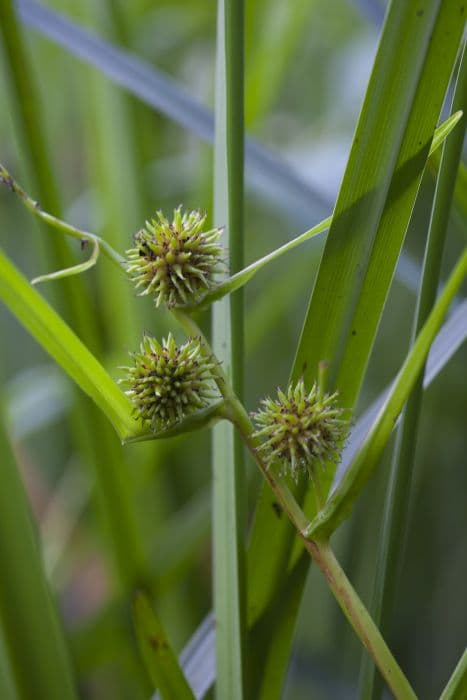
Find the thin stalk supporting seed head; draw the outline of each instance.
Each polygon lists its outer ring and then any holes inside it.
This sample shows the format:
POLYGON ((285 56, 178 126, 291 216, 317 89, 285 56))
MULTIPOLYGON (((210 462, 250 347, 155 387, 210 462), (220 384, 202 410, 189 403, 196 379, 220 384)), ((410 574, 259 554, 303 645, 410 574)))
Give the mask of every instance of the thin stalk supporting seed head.
POLYGON ((208 358, 203 354, 199 340, 195 338, 191 338, 181 346, 177 346, 171 333, 161 344, 153 338, 144 336, 139 352, 132 353, 135 366, 122 368, 126 371, 127 377, 121 381, 129 387, 126 393, 134 404, 135 413, 142 419, 150 422, 154 432, 169 428, 187 416, 207 406, 211 400, 220 398, 211 375, 216 363, 214 357, 208 358))
POLYGON ((156 306, 164 303, 169 307, 177 307, 197 303, 209 289, 216 285, 215 276, 225 268, 222 257, 223 250, 218 241, 222 233, 222 228, 203 230, 207 216, 199 211, 183 212, 180 206, 174 212, 172 223, 159 210, 154 218, 146 222, 146 227, 136 233, 134 238, 135 246, 126 252, 128 274, 136 283, 136 288, 142 288, 141 295, 154 295, 156 306))
POLYGON ((312 478, 317 466, 324 466, 327 461, 338 462, 348 430, 349 422, 344 416, 345 410, 337 406, 337 393, 323 394, 315 382, 310 391, 306 391, 303 379, 300 379, 295 386, 290 383, 286 394, 279 388, 276 401, 268 397, 261 402, 262 408, 252 415, 256 428, 253 438, 264 440, 257 449, 263 456, 268 467, 275 462, 282 462, 284 472, 288 471, 296 481, 301 473, 308 473, 312 478))

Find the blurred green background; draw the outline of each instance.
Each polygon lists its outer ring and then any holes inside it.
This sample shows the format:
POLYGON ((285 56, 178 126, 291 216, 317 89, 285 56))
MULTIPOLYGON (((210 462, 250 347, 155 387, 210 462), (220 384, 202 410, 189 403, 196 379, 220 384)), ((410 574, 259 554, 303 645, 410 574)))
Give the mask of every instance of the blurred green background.
MULTIPOLYGON (((8 313, 0 307, 2 398, 17 456, 42 537, 44 560, 65 621, 84 698, 148 697, 126 640, 132 634, 121 602, 132 583, 122 579, 109 554, 105 499, 95 486, 95 460, 104 460, 106 469, 119 469, 135 507, 137 523, 154 576, 150 582, 161 616, 178 651, 211 608, 209 435, 204 433, 155 444, 120 447, 115 436, 97 423, 95 436, 77 417, 77 393, 65 376, 8 313)), ((248 132, 282 159, 316 195, 296 198, 286 190, 272 187, 265 168, 247 166, 246 259, 248 263, 318 222, 332 211, 376 47, 384 10, 376 1, 258 0, 246 5, 246 115, 248 132)), ((169 213, 176 205, 212 209, 212 147, 113 85, 106 77, 33 31, 22 26, 29 61, 21 69, 39 90, 33 98, 35 129, 45 138, 64 219, 105 236, 121 253, 130 246, 132 235, 157 208, 169 213)), ((467 625, 465 536, 467 531, 466 350, 463 346, 427 391, 421 424, 413 500, 391 644, 421 698, 436 698, 464 648, 467 625)), ((195 100, 212 109, 216 29, 215 2, 182 1, 55 0, 45 3, 99 35, 139 56, 178 82, 195 100)), ((266 267, 246 289, 246 403, 249 411, 287 380, 323 242, 322 236, 266 267)), ((313 566, 301 610, 284 698, 355 698, 361 648, 313 566)), ((96 268, 71 283, 87 320, 87 334, 71 322, 116 379, 145 330, 160 337, 171 327, 167 315, 140 298, 105 258, 96 268)), ((360 404, 362 411, 393 377, 406 353, 434 183, 426 174, 373 355, 360 404)), ((337 550, 346 571, 365 601, 370 594, 389 459, 368 486, 352 519, 339 530, 337 550)), ((60 234, 40 228, 4 187, 0 192, 1 243, 15 263, 30 278, 56 269, 50 241, 60 234)), ((37 199, 41 174, 29 156, 4 51, 0 51, 0 159, 37 199)), ((449 270, 465 242, 465 219, 452 217, 445 264, 449 270)), ((40 291, 69 318, 63 299, 69 287, 59 281, 44 284, 40 291)), ((250 464, 252 507, 260 483, 250 464)), ((84 256, 75 240, 67 243, 76 261, 84 256)))

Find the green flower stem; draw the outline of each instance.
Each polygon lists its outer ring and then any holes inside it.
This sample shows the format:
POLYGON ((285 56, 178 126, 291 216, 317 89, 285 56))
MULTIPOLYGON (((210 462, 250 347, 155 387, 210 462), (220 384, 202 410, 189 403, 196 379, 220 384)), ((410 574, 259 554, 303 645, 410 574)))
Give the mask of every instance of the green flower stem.
POLYGON ((246 411, 237 398, 225 404, 225 414, 238 428, 244 441, 285 512, 301 537, 307 550, 325 577, 330 589, 362 643, 371 655, 397 700, 415 700, 416 696, 409 683, 391 653, 374 622, 350 583, 335 557, 327 541, 320 542, 306 539, 305 534, 308 520, 280 475, 267 468, 259 456, 252 438, 252 426, 246 411))
POLYGON ((310 541, 302 538, 306 548, 323 574, 329 587, 360 640, 374 660, 396 700, 416 700, 417 697, 405 676, 390 651, 374 622, 337 561, 327 541, 310 541))
MULTIPOLYGON (((324 575, 329 586, 337 601, 363 644, 371 655, 397 700, 415 700, 416 696, 409 683, 391 653, 375 624, 341 568, 327 542, 310 540, 306 538, 309 521, 281 476, 273 469, 268 469, 257 451, 251 421, 243 405, 236 396, 220 364, 216 364, 216 381, 225 401, 222 411, 225 418, 231 421, 237 428, 260 470, 276 496, 281 506, 301 537, 307 550, 324 575)), ((199 338, 204 351, 209 357, 213 356, 212 349, 196 323, 187 313, 175 309, 173 313, 188 334, 199 338)))
POLYGON ((199 303, 185 305, 184 310, 191 311, 203 309, 215 301, 219 300, 226 295, 230 294, 244 286, 263 267, 277 258, 313 237, 326 231, 330 227, 332 220, 332 215, 323 220, 312 228, 299 235, 293 239, 242 269, 214 287, 206 293, 199 303))
POLYGON ((32 199, 21 187, 4 166, 0 164, 0 182, 6 185, 12 192, 16 194, 27 209, 40 219, 52 227, 65 234, 83 241, 89 241, 101 248, 110 260, 119 266, 124 268, 124 258, 112 248, 109 243, 97 235, 77 228, 50 214, 42 210, 38 202, 32 199))
POLYGON ((225 417, 233 423, 239 431, 244 442, 264 477, 277 497, 281 506, 298 532, 301 534, 307 531, 309 521, 281 476, 276 470, 268 468, 258 452, 256 448, 256 441, 253 437, 253 427, 249 417, 242 404, 235 396, 227 400, 223 410, 225 417))
POLYGON ((225 415, 236 425, 262 473, 269 484, 287 515, 301 537, 308 552, 323 574, 334 596, 362 643, 371 655, 397 700, 415 700, 416 696, 408 681, 395 660, 375 624, 341 568, 327 541, 319 542, 306 539, 305 535, 308 519, 279 475, 266 467, 259 456, 251 436, 252 430, 251 423, 242 405, 238 401, 226 404, 225 415))

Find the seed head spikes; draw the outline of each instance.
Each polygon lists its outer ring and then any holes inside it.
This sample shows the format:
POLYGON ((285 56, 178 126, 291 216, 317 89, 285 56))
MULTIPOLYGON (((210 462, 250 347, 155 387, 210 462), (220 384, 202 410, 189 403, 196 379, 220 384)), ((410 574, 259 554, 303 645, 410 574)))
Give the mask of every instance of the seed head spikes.
POLYGON ((264 440, 257 449, 263 455, 268 466, 276 461, 282 462, 284 471, 290 471, 292 477, 297 480, 300 473, 308 471, 312 474, 317 465, 323 465, 328 461, 338 462, 348 428, 348 421, 343 417, 344 409, 337 407, 337 393, 323 395, 315 383, 308 393, 301 378, 295 385, 291 384, 285 393, 278 388, 277 399, 266 398, 262 402, 262 408, 252 416, 257 429, 253 436, 264 440))
POLYGON ((203 355, 199 341, 195 338, 191 338, 181 346, 177 346, 173 337, 171 333, 160 345, 156 339, 145 336, 140 347, 140 351, 132 354, 134 366, 125 368, 127 376, 123 381, 129 388, 126 393, 132 401, 138 416, 151 422, 152 428, 156 431, 169 428, 187 416, 207 406, 211 400, 220 398, 211 374, 216 362, 214 358, 207 358, 203 355))
POLYGON ((136 283, 136 287, 142 289, 141 295, 153 295, 157 306, 164 302, 168 307, 174 307, 197 303, 215 283, 215 275, 223 269, 222 248, 218 242, 222 232, 221 227, 203 231, 207 216, 198 211, 183 212, 179 206, 174 212, 172 223, 159 211, 153 219, 146 222, 146 227, 137 232, 134 238, 135 246, 126 252, 128 273, 136 283))

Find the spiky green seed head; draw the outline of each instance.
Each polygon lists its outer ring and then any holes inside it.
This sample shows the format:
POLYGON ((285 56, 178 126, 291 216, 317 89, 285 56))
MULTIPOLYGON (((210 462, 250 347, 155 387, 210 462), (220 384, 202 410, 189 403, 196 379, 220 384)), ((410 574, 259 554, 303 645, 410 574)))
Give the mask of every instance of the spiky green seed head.
POLYGON ((169 428, 187 416, 207 406, 211 400, 219 398, 214 382, 212 373, 215 367, 215 360, 203 355, 200 343, 196 338, 192 338, 182 345, 177 347, 174 337, 170 334, 161 344, 153 338, 144 336, 139 352, 132 353, 134 366, 122 368, 126 371, 126 378, 121 381, 130 388, 126 391, 134 406, 135 412, 141 419, 150 421, 153 430, 158 431, 169 428))
POLYGON ((317 466, 323 465, 329 461, 338 462, 348 429, 349 421, 344 416, 345 410, 337 406, 337 393, 323 395, 316 382, 308 393, 305 388, 304 382, 301 378, 295 385, 290 384, 286 393, 278 389, 276 401, 268 397, 261 402, 262 408, 252 415, 256 429, 253 436, 263 441, 257 449, 263 456, 268 466, 276 462, 282 462, 284 472, 288 471, 296 481, 301 473, 313 473, 317 466))
POLYGON ((215 283, 216 274, 225 268, 222 257, 223 251, 219 241, 223 228, 204 229, 207 216, 199 211, 183 212, 179 206, 174 212, 172 223, 159 210, 154 218, 146 222, 146 226, 135 234, 133 247, 126 252, 128 272, 142 295, 153 295, 157 306, 163 303, 170 307, 174 307, 197 303, 215 283))

